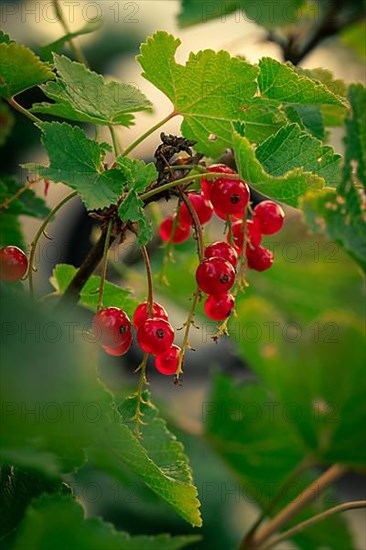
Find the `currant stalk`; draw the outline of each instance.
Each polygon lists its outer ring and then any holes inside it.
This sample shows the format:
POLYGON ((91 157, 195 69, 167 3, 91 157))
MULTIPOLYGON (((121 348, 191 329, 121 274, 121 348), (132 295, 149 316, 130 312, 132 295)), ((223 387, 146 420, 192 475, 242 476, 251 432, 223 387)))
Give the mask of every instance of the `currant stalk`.
POLYGON ((38 242, 40 238, 44 233, 47 226, 50 221, 57 212, 68 202, 77 195, 77 191, 74 191, 65 197, 53 208, 39 228, 34 237, 31 244, 28 275, 30 292, 32 296, 34 295, 33 278, 33 271, 36 271, 35 262, 34 263, 35 254, 38 242))
POLYGON ((111 236, 113 224, 112 218, 110 218, 107 229, 106 240, 105 238, 103 257, 102 270, 100 282, 97 310, 98 312, 102 307, 104 290, 107 271, 108 257, 108 253, 110 245, 111 236))

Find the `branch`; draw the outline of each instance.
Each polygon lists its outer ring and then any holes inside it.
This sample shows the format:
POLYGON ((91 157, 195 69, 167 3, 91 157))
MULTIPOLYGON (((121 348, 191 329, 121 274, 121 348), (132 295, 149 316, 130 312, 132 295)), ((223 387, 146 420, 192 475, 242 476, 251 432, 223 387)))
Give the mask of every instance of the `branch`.
POLYGON ((354 509, 365 508, 366 506, 366 500, 361 501, 356 501, 344 503, 331 508, 312 517, 300 523, 278 536, 274 538, 266 545, 262 547, 262 550, 269 550, 276 546, 276 545, 284 540, 294 536, 308 527, 334 514, 354 509))
POLYGON ((347 468, 336 463, 327 470, 309 486, 307 487, 297 499, 291 502, 284 508, 250 540, 243 541, 240 547, 240 550, 248 549, 252 550, 259 549, 267 540, 271 536, 280 529, 309 504, 332 483, 341 477, 347 470, 347 468))

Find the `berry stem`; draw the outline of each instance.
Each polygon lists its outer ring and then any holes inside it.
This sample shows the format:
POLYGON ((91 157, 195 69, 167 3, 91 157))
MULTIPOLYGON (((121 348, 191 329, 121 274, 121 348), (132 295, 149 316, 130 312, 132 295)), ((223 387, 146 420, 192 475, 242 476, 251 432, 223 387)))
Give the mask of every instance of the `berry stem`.
MULTIPOLYGON (((72 34, 71 33, 69 26, 63 14, 62 9, 59 3, 59 0, 53 0, 52 4, 56 15, 64 30, 66 35, 72 34)), ((81 49, 78 44, 69 38, 68 43, 75 57, 79 62, 85 64, 87 67, 88 65, 84 56, 81 49)))
POLYGON ((34 295, 33 278, 33 271, 37 271, 36 270, 34 263, 35 254, 38 242, 40 238, 44 232, 48 224, 55 214, 69 201, 77 195, 77 191, 74 191, 68 195, 61 200, 51 211, 46 218, 36 233, 31 243, 30 257, 29 262, 29 272, 28 270, 29 286, 30 292, 32 296, 34 295))
POLYGON ((153 313, 154 296, 153 289, 153 285, 151 265, 150 262, 149 257, 146 246, 141 246, 141 250, 145 264, 147 277, 148 289, 148 309, 149 317, 152 317, 153 313))
POLYGON ((182 345, 179 357, 176 374, 176 380, 178 381, 180 376, 183 371, 182 367, 185 355, 186 349, 190 347, 189 344, 189 337, 190 329, 194 321, 195 313, 198 302, 201 297, 201 292, 198 287, 195 293, 194 292, 193 298, 192 305, 187 319, 184 325, 185 327, 185 331, 182 345))
POLYGON ((103 257, 102 270, 99 289, 99 294, 98 298, 97 311, 98 311, 102 308, 103 300, 103 296, 104 290, 107 271, 108 257, 108 253, 110 245, 111 235, 112 230, 113 222, 112 218, 109 219, 108 226, 104 246, 103 257))
POLYGON ((13 195, 5 200, 4 202, 0 204, 0 210, 8 208, 9 204, 10 204, 15 200, 17 199, 27 190, 34 184, 44 178, 37 178, 37 179, 29 181, 13 195))
POLYGON ((177 227, 179 222, 178 215, 179 209, 179 205, 176 210, 175 218, 174 216, 173 220, 172 229, 170 235, 168 243, 166 244, 163 263, 161 271, 159 277, 159 285, 165 284, 169 287, 169 282, 166 276, 166 271, 170 260, 172 260, 173 256, 172 252, 173 248, 173 238, 177 227))
POLYGON ((122 154, 122 156, 126 156, 130 154, 134 149, 148 137, 167 122, 175 116, 178 114, 174 111, 168 115, 160 121, 153 126, 138 138, 131 144, 126 148, 122 154))
POLYGON ((201 224, 196 211, 193 206, 189 198, 185 192, 179 189, 179 194, 182 200, 185 204, 192 218, 196 233, 197 237, 198 245, 198 252, 200 263, 204 258, 204 248, 203 233, 201 224))
POLYGON ((8 103, 16 110, 28 118, 33 122, 37 123, 41 123, 42 121, 25 108, 18 103, 14 98, 15 97, 12 97, 8 99, 8 103))
POLYGON ((137 399, 135 414, 132 419, 135 423, 134 431, 136 436, 141 440, 142 434, 140 428, 140 424, 145 424, 142 419, 144 414, 141 410, 141 404, 146 404, 142 396, 144 385, 147 384, 146 375, 146 370, 149 354, 145 353, 141 362, 136 372, 140 371, 140 376, 138 385, 136 393, 137 399))
POLYGON ((346 473, 347 469, 344 465, 334 464, 305 489, 299 497, 291 502, 284 508, 253 537, 249 540, 245 537, 238 550, 244 550, 250 548, 260 548, 268 539, 272 535, 286 524, 304 508, 314 500, 316 496, 325 490, 329 485, 337 480, 346 473))
POLYGON ((353 501, 340 504, 322 512, 298 524, 284 532, 280 535, 274 538, 268 542, 268 544, 264 545, 261 550, 269 550, 276 546, 279 543, 301 532, 308 527, 328 517, 338 513, 354 509, 365 508, 366 506, 366 500, 361 500, 359 501, 353 501))
POLYGON ((117 157, 120 155, 121 151, 121 147, 114 126, 110 125, 107 127, 109 128, 112 140, 114 152, 116 157, 117 157))
MULTIPOLYGON (((186 183, 190 183, 191 181, 204 178, 209 179, 213 179, 217 178, 222 177, 222 173, 214 172, 203 173, 190 175, 180 179, 159 186, 146 192, 138 197, 142 200, 146 200, 154 196, 170 189, 186 183)), ((236 174, 225 174, 225 179, 231 179, 236 180, 240 179, 240 175, 236 174)))

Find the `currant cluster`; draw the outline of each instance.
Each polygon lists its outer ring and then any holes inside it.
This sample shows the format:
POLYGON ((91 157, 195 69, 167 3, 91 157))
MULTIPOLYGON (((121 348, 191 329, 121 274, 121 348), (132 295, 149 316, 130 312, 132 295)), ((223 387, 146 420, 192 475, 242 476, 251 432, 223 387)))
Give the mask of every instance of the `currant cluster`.
POLYGON ((28 268, 28 259, 25 253, 19 248, 15 246, 5 246, 0 249, 0 279, 7 282, 13 282, 21 280, 27 272, 28 268))
MULTIPOLYGON (((154 301, 151 310, 147 301, 138 306, 133 315, 133 325, 137 332, 137 342, 144 352, 155 356, 155 365, 157 370, 164 375, 170 375, 176 372, 179 359, 180 347, 173 345, 174 337, 174 330, 168 320, 168 315, 164 307, 154 301)), ((94 317, 93 323, 98 329, 98 333, 102 347, 107 354, 114 356, 122 356, 130 349, 132 342, 132 324, 126 313, 118 307, 108 307, 100 310, 94 317)))
MULTIPOLYGON (((252 211, 252 219, 246 219, 246 213, 249 208, 250 194, 249 188, 243 180, 226 178, 227 174, 234 175, 235 171, 223 164, 209 166, 208 172, 217 172, 224 175, 213 180, 201 178, 201 191, 188 193, 187 197, 196 213, 201 225, 207 224, 215 213, 218 217, 226 221, 227 231, 226 242, 216 242, 207 247, 204 252, 205 257, 198 267, 196 277, 199 288, 208 295, 204 306, 207 316, 216 321, 222 321, 228 318, 234 307, 234 297, 230 292, 235 282, 237 265, 240 257, 244 253, 247 267, 254 270, 263 271, 271 267, 274 258, 271 251, 261 246, 262 235, 275 234, 282 228, 285 216, 281 207, 272 201, 266 200, 258 204, 252 211)), ((160 235, 165 242, 181 243, 189 238, 194 221, 185 203, 182 203, 178 213, 165 219, 160 225, 160 235)))

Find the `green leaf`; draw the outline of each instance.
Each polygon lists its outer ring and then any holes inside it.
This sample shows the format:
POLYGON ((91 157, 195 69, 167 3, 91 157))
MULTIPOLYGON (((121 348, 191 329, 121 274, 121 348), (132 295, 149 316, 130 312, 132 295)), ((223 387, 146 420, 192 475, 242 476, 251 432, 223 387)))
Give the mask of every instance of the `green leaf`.
POLYGON ((149 185, 150 185, 157 179, 158 175, 154 163, 148 163, 148 164, 141 160, 128 158, 129 157, 119 157, 116 161, 124 176, 128 189, 134 190, 137 193, 143 193, 149 185))
POLYGON ((54 75, 49 64, 41 62, 39 58, 27 47, 13 42, 7 42, 6 39, 0 45, 0 71, 1 77, 0 92, 0 96, 8 99, 31 87, 38 85, 47 80, 52 79, 54 75))
POLYGON ((64 316, 45 306, 40 307, 23 292, 21 296, 7 289, 1 292, 1 325, 4 329, 2 335, 1 365, 2 369, 0 391, 2 404, 2 427, 0 437, 0 464, 12 464, 21 468, 41 471, 46 475, 56 476, 62 472, 72 472, 84 463, 86 448, 96 440, 99 430, 104 427, 106 415, 110 408, 110 395, 99 382, 96 370, 98 347, 85 337, 85 321, 69 315, 64 316), (84 340, 77 336, 83 331, 84 340))
POLYGON ((346 149, 345 156, 344 181, 347 182, 351 180, 354 171, 359 181, 363 186, 366 192, 366 123, 365 119, 366 105, 366 88, 360 84, 352 84, 349 89, 348 99, 351 105, 351 111, 345 122, 346 130, 345 143, 346 149))
POLYGON ((293 206, 297 206, 299 198, 303 195, 310 189, 319 189, 323 187, 324 183, 324 179, 315 174, 306 172, 301 168, 295 168, 291 169, 285 174, 281 176, 272 175, 265 171, 265 170, 257 158, 253 148, 249 141, 238 133, 234 131, 232 139, 232 143, 234 150, 234 154, 239 173, 243 179, 263 194, 280 201, 293 206))
POLYGON ((66 43, 73 39, 83 35, 89 34, 94 32, 98 30, 103 24, 102 19, 95 19, 87 22, 82 28, 77 31, 68 33, 62 37, 45 46, 41 47, 39 50, 41 57, 44 61, 53 62, 53 53, 61 53, 66 43))
POLYGON ((133 434, 134 423, 130 420, 136 409, 136 394, 128 398, 120 405, 120 412, 116 411, 109 426, 100 434, 100 438, 89 451, 89 457, 92 464, 124 482, 125 474, 119 463, 122 461, 156 493, 170 504, 183 518, 194 526, 201 526, 202 522, 199 510, 200 503, 197 498, 197 489, 193 484, 192 477, 187 458, 183 451, 183 447, 167 429, 165 422, 158 415, 158 411, 148 400, 148 394, 144 393, 145 404, 140 404, 146 424, 141 426, 143 437, 141 441, 133 434))
POLYGON ((30 550, 52 548, 56 550, 67 548, 75 548, 81 550, 179 550, 200 539, 200 537, 189 535, 172 537, 168 535, 142 536, 131 536, 124 532, 116 530, 112 524, 104 522, 101 518, 85 517, 84 508, 69 496, 61 496, 43 495, 36 499, 29 505, 24 519, 19 527, 15 543, 14 549, 19 550, 26 547, 30 550))
POLYGON ((80 196, 88 210, 99 209, 107 207, 116 202, 123 189, 123 183, 120 171, 116 169, 106 170, 103 165, 104 155, 109 148, 107 144, 98 142, 88 139, 79 127, 73 127, 65 123, 44 122, 39 124, 43 134, 42 142, 49 156, 50 162, 50 167, 33 164, 24 165, 28 170, 36 172, 42 177, 52 180, 56 183, 61 182, 76 190, 80 196))
POLYGON ((290 423, 296 429, 308 451, 318 463, 332 464, 336 462, 357 467, 364 466, 366 461, 365 447, 362 442, 363 430, 366 420, 366 404, 363 396, 366 389, 366 373, 364 367, 363 342, 365 335, 361 321, 349 314, 332 310, 316 318, 310 326, 295 328, 293 333, 288 329, 289 323, 283 316, 264 299, 254 298, 242 302, 237 310, 238 316, 236 322, 241 326, 248 318, 257 327, 261 328, 261 339, 238 340, 239 350, 250 366, 274 395, 274 400, 285 406, 289 403, 293 404, 290 423), (264 328, 273 326, 272 330, 264 328))
POLYGON ((289 63, 283 64, 269 57, 261 58, 259 63, 260 71, 258 82, 261 93, 268 98, 291 104, 301 104, 310 105, 327 104, 344 106, 345 101, 344 98, 336 94, 319 81, 319 83, 305 76, 299 75, 296 69, 289 63))
MULTIPOLYGON (((24 215, 40 219, 44 219, 49 213, 49 209, 42 198, 38 197, 31 189, 27 189, 16 199, 10 202, 6 208, 0 209, 0 242, 1 246, 8 245, 15 245, 25 250, 25 246, 20 222, 18 218, 19 215, 24 215)), ((8 199, 14 196, 23 186, 11 177, 3 176, 0 180, 0 204, 2 204, 8 199)))
POLYGON ((0 44, 4 43, 7 44, 13 43, 15 42, 10 36, 0 29, 0 44))
POLYGON ((143 76, 164 93, 173 103, 175 114, 183 116, 181 130, 184 136, 197 141, 196 149, 205 154, 215 157, 219 156, 225 148, 231 146, 231 122, 242 119, 248 102, 254 98, 257 88, 256 79, 258 72, 257 68, 238 58, 233 58, 225 51, 215 52, 211 50, 205 50, 196 54, 191 53, 185 65, 178 64, 175 59, 175 53, 181 42, 165 32, 157 32, 141 46, 141 53, 137 58, 143 69, 143 76))
POLYGON ((12 130, 15 121, 14 117, 7 104, 3 103, 0 103, 0 147, 6 143, 8 137, 12 130))
POLYGON ((297 9, 304 4, 304 0, 291 0, 287 2, 285 11, 283 5, 275 0, 270 0, 264 4, 259 0, 247 0, 229 1, 217 0, 210 2, 203 0, 182 0, 181 5, 181 11, 178 16, 178 22, 181 27, 185 27, 219 18, 223 20, 228 15, 240 10, 240 17, 244 17, 248 20, 269 28, 276 26, 287 25, 290 20, 297 16, 297 9))
POLYGON ((325 139, 325 131, 322 111, 320 106, 316 105, 289 105, 285 107, 285 111, 290 122, 296 122, 303 128, 309 131, 310 134, 319 139, 325 139))
MULTIPOLYGON (((210 443, 240 480, 242 489, 247 494, 247 498, 258 503, 262 509, 266 508, 284 483, 285 488, 282 497, 269 515, 273 515, 296 498, 315 478, 313 473, 300 474, 292 481, 288 477, 304 458, 307 450, 297 433, 292 420, 293 406, 297 404, 293 395, 287 402, 282 403, 259 384, 246 384, 236 385, 227 377, 221 376, 216 378, 212 395, 205 404, 204 415, 206 426, 206 433, 210 443)), ((296 546, 305 550, 312 548, 325 546, 337 550, 353 547, 351 536, 343 518, 339 515, 328 518, 319 524, 308 528, 293 538, 296 546)), ((337 503, 333 494, 329 492, 317 497, 315 502, 299 513, 294 520, 286 524, 285 528, 304 520, 337 503)))
POLYGON ((151 104, 143 94, 134 86, 114 81, 106 82, 102 76, 89 70, 83 64, 72 61, 66 57, 55 54, 54 61, 58 75, 57 79, 42 86, 43 93, 55 103, 45 103, 35 104, 30 111, 37 113, 43 113, 60 117, 75 121, 81 121, 104 125, 122 125, 128 127, 133 123, 134 117, 132 113, 151 109, 151 104))
POLYGON ((278 131, 287 121, 285 114, 279 107, 279 103, 277 101, 273 101, 258 97, 248 102, 243 107, 240 116, 242 130, 242 134, 246 136, 251 142, 260 143, 278 131))
POLYGON ((332 148, 328 146, 323 146, 321 142, 307 133, 302 131, 300 127, 296 124, 290 124, 280 129, 275 136, 269 138, 256 149, 256 157, 268 173, 274 176, 282 176, 294 168, 302 168, 304 172, 309 172, 316 175, 320 178, 324 178, 327 185, 335 187, 340 183, 340 155, 335 154, 332 148))
POLYGON ((366 24, 364 20, 360 20, 353 24, 345 27, 341 32, 340 36, 341 40, 345 45, 353 50, 361 61, 365 61, 366 57, 366 54, 364 46, 364 39, 366 28, 366 24))
MULTIPOLYGON (((131 318, 138 304, 137 300, 133 298, 130 290, 121 287, 107 281, 105 281, 103 296, 103 307, 108 307, 112 306, 122 308, 131 318)), ((78 269, 73 266, 68 264, 58 264, 54 269, 50 282, 58 294, 63 294, 76 274, 78 269)), ((94 312, 97 310, 98 297, 98 293, 100 286, 100 276, 92 275, 81 290, 80 295, 79 304, 94 312)))
POLYGON ((135 221, 139 223, 138 239, 139 245, 146 245, 150 240, 152 236, 152 229, 150 221, 148 220, 144 211, 144 202, 138 197, 138 193, 144 192, 148 186, 156 180, 158 175, 154 163, 147 164, 140 160, 123 157, 117 158, 117 165, 123 174, 127 189, 130 190, 119 207, 119 215, 122 221, 135 221))
POLYGON ((328 238, 337 242, 348 252, 366 273, 366 225, 364 209, 362 205, 362 199, 354 185, 350 182, 345 194, 332 189, 325 189, 317 193, 310 192, 305 195, 301 202, 301 208, 303 209, 306 221, 314 232, 321 232, 326 234, 328 238))

